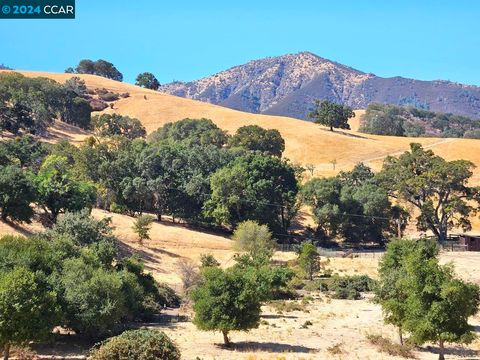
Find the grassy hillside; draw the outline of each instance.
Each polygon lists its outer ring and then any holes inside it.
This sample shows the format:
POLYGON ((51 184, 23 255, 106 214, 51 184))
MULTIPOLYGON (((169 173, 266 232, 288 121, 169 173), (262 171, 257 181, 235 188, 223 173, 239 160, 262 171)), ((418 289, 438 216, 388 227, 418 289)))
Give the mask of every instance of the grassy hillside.
MULTIPOLYGON (((376 169, 380 167, 384 157, 391 154, 398 154, 406 150, 412 141, 419 142, 447 159, 468 159, 480 166, 480 141, 467 139, 414 138, 371 135, 358 133, 359 116, 363 113, 362 109, 356 112, 357 116, 352 121, 352 130, 348 131, 343 130, 332 132, 325 128, 312 123, 286 117, 253 114, 234 110, 210 104, 169 95, 92 75, 77 75, 84 80, 89 88, 105 88, 111 91, 121 93, 128 92, 130 97, 116 101, 113 109, 108 108, 102 112, 110 113, 114 112, 138 118, 150 133, 167 122, 173 121, 188 117, 195 118, 205 117, 213 120, 217 125, 231 133, 241 126, 251 124, 256 124, 266 128, 277 128, 286 140, 285 156, 296 163, 315 165, 315 175, 332 175, 341 170, 348 170, 356 163, 362 161, 376 169), (335 170, 332 162, 336 161, 335 170)), ((70 78, 73 74, 20 71, 25 76, 43 76, 62 82, 70 78)), ((477 168, 473 181, 480 183, 480 172, 477 168)), ((72 138, 79 140, 84 134, 73 134, 72 138)))

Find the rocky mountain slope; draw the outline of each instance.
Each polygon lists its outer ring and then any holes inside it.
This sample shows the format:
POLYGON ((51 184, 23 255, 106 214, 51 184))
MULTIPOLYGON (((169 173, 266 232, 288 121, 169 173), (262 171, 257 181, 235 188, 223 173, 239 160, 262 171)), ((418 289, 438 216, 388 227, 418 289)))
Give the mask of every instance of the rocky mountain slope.
POLYGON ((174 82, 161 86, 160 91, 174 95, 203 101, 248 112, 287 116, 305 119, 314 99, 326 99, 345 104, 357 109, 364 108, 371 102, 376 102, 419 107, 437 111, 457 114, 480 118, 480 87, 438 80, 434 81, 423 81, 399 77, 384 78, 362 72, 349 67, 323 58, 308 52, 304 52, 251 61, 246 64, 237 66, 205 78, 189 82, 174 82))

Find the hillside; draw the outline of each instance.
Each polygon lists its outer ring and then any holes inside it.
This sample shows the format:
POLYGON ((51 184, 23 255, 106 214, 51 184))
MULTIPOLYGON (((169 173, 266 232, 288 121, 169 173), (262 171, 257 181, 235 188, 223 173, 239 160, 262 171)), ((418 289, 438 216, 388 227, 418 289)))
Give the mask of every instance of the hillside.
POLYGON ((347 66, 320 57, 307 51, 296 54, 292 54, 255 60, 198 80, 187 82, 175 82, 161 86, 161 91, 188 98, 195 99, 244 111, 267 114, 287 116, 305 119, 314 99, 327 99, 356 108, 364 108, 372 102, 423 107, 431 110, 468 116, 476 118, 480 118, 480 87, 439 80, 431 81, 423 81, 401 77, 383 78, 370 73, 365 73, 347 66))
MULTIPOLYGON (((254 124, 267 128, 277 128, 286 141, 285 156, 296 163, 315 165, 315 175, 332 175, 341 170, 350 170, 357 162, 364 162, 378 170, 386 156, 398 154, 408 149, 410 143, 414 141, 432 149, 438 154, 448 159, 468 159, 480 166, 480 141, 468 139, 451 139, 395 137, 363 134, 356 132, 362 110, 356 112, 357 116, 352 121, 352 131, 346 130, 331 132, 325 128, 309 122, 304 122, 293 118, 247 113, 202 102, 170 95, 91 75, 79 75, 86 83, 88 87, 93 89, 102 87, 114 92, 128 92, 130 96, 115 102, 113 109, 107 108, 104 112, 112 113, 114 112, 138 118, 150 133, 167 122, 173 121, 188 117, 195 118, 205 117, 211 119, 220 127, 231 133, 243 125, 254 124), (336 160, 335 169, 331 162, 336 160)), ((62 82, 70 78, 72 74, 19 71, 27 76, 43 76, 62 82)), ((477 168, 474 176, 475 182, 480 182, 480 169, 477 168)), ((77 140, 85 135, 72 134, 77 140)))

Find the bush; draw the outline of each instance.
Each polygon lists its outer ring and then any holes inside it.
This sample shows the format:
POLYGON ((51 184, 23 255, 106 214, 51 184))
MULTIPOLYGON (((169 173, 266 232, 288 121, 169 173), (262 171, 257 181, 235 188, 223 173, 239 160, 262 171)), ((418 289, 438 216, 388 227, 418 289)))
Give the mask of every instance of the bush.
POLYGON ((180 353, 175 344, 162 332, 154 330, 143 329, 137 330, 127 331, 118 336, 109 339, 92 350, 90 360, 121 360, 125 359, 134 360, 180 360, 180 353))
POLYGON ((372 291, 375 283, 371 278, 366 275, 362 275, 346 276, 342 277, 335 275, 330 278, 324 279, 309 283, 305 288, 311 291, 314 290, 333 292, 332 298, 343 299, 356 300, 361 298, 361 293, 364 292, 372 291))
POLYGON ((412 345, 402 345, 394 343, 388 339, 383 337, 380 335, 368 334, 367 338, 371 344, 375 345, 380 351, 388 354, 392 356, 400 356, 406 358, 416 358, 412 352, 412 345))

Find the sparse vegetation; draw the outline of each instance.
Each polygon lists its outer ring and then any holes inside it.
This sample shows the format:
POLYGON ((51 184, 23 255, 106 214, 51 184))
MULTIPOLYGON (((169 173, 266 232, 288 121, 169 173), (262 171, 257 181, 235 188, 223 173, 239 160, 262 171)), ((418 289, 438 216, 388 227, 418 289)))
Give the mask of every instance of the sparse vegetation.
POLYGON ((398 344, 394 343, 388 339, 380 335, 368 334, 367 338, 371 344, 375 345, 381 352, 388 354, 392 356, 399 356, 405 358, 416 358, 412 351, 414 346, 408 345, 398 344))

